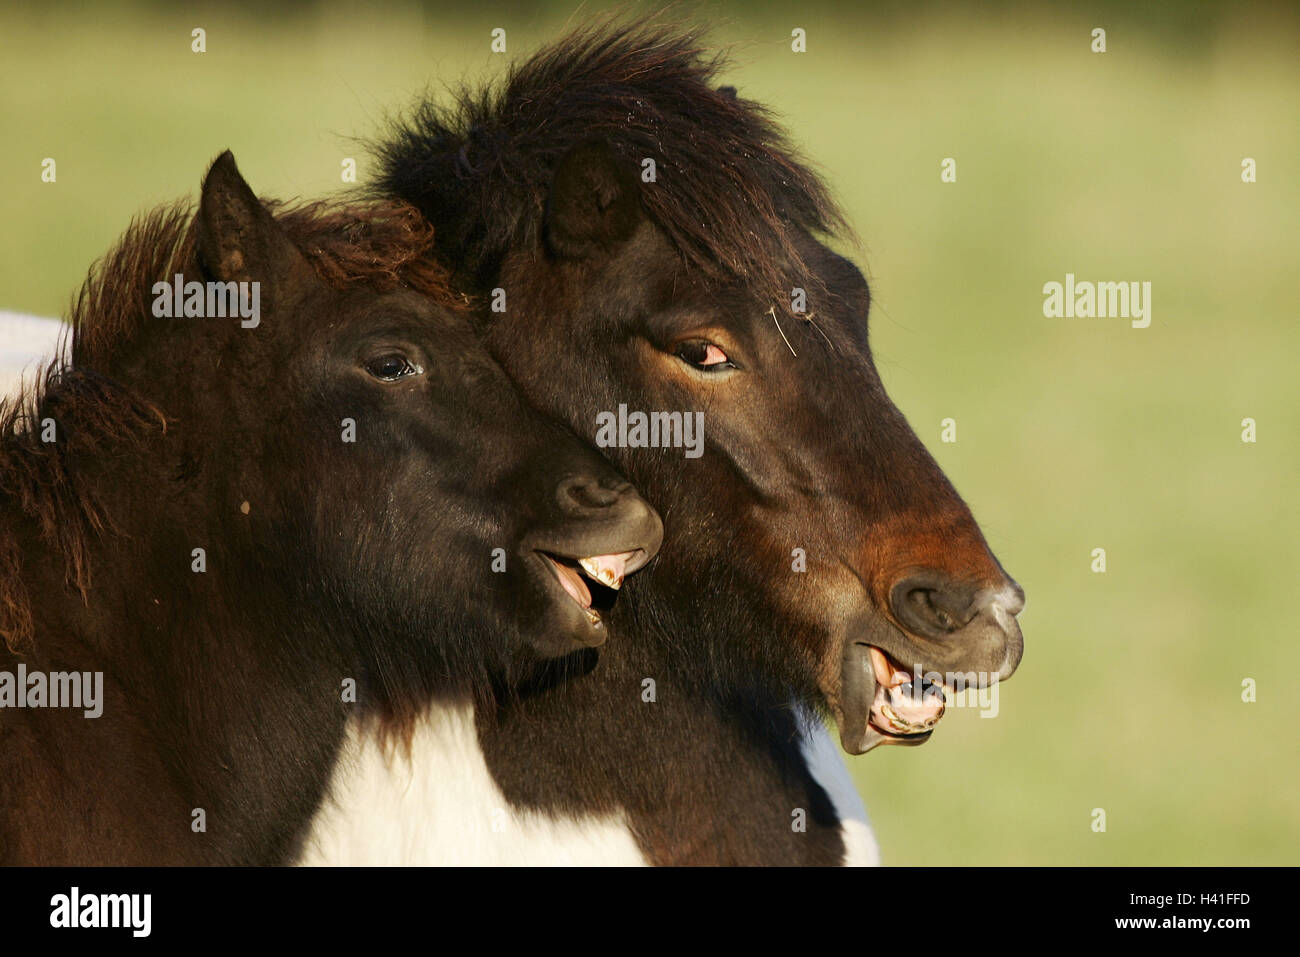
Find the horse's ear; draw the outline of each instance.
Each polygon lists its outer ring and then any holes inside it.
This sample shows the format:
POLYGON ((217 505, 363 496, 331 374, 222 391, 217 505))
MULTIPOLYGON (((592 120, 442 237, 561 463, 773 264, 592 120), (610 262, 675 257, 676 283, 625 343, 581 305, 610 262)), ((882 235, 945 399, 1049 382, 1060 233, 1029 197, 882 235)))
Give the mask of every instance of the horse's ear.
POLYGON ((561 160, 553 177, 547 208, 547 238, 552 252, 570 258, 587 257, 613 248, 629 237, 641 219, 639 188, 635 177, 619 163, 606 143, 588 142, 573 147, 561 160))
POLYGON ((310 267, 306 260, 253 192, 238 170, 233 155, 228 149, 214 161, 204 180, 197 220, 197 253, 200 266, 211 278, 223 281, 263 281, 288 278, 296 270, 310 267))

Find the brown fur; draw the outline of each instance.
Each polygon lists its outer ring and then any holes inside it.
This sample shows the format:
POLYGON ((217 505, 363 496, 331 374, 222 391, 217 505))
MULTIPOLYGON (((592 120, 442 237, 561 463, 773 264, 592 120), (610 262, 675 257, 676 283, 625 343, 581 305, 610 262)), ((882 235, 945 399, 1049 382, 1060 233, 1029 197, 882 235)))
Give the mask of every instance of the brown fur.
MULTIPOLYGON (((43 538, 64 555, 66 583, 84 597, 92 579, 88 557, 92 540, 116 529, 111 517, 69 463, 75 459, 140 448, 155 431, 167 429, 163 412, 100 373, 122 346, 141 331, 153 283, 184 270, 194 257, 195 231, 192 205, 184 202, 158 208, 136 220, 112 250, 93 267, 72 306, 69 321, 71 363, 54 360, 20 396, 0 400, 0 496, 10 499, 39 526, 43 538), (51 417, 67 441, 41 442, 41 421, 51 417)), ((449 289, 446 271, 426 254, 433 244, 432 227, 408 204, 392 201, 349 207, 320 202, 293 206, 267 203, 292 240, 307 255, 321 279, 337 289, 364 283, 380 291, 404 285, 454 309, 458 304, 449 289)), ((32 615, 20 575, 22 559, 12 533, 0 528, 0 637, 11 652, 20 653, 32 639, 32 615)))

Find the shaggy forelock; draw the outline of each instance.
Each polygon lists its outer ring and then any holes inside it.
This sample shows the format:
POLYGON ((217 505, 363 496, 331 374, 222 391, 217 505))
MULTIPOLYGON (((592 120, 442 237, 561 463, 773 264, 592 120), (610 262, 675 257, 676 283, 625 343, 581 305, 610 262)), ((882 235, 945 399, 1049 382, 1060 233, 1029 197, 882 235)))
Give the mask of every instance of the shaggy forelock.
POLYGON ((656 161, 656 182, 641 185, 643 208, 671 240, 688 265, 720 280, 740 280, 763 296, 788 302, 790 286, 812 281, 794 240, 799 231, 828 234, 847 229, 821 180, 799 157, 764 108, 716 85, 726 58, 693 33, 655 22, 630 26, 607 22, 579 30, 512 67, 502 84, 482 89, 460 88, 444 106, 427 97, 373 146, 381 169, 375 192, 414 202, 434 224, 438 254, 473 283, 489 282, 507 249, 540 242, 548 188, 558 161, 572 146, 595 139, 604 141, 638 179, 644 158, 656 161))

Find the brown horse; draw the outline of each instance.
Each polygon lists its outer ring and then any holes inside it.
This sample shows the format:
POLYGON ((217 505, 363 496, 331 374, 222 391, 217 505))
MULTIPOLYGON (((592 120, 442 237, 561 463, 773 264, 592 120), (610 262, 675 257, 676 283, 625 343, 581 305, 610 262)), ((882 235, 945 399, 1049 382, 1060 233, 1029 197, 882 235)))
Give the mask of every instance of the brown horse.
MULTIPOLYGON (((52 367, 43 386, 0 413, 0 864, 259 863, 351 859, 338 852, 337 796, 363 753, 377 752, 379 786, 402 771, 401 759, 431 707, 492 698, 547 658, 603 643, 607 628, 591 597, 653 558, 663 532, 657 515, 588 445, 529 410, 454 307, 442 272, 420 257, 430 233, 412 209, 394 203, 343 211, 320 206, 270 211, 253 196, 227 152, 210 169, 196 217, 184 205, 158 210, 135 225, 87 283, 76 306, 70 362, 52 367)), ((369 828, 419 828, 431 808, 408 802, 363 807, 369 828)), ((439 850, 409 840, 384 860, 438 861, 439 850)))
POLYGON ((972 515, 883 389, 868 346, 869 288, 859 269, 825 244, 844 224, 823 186, 760 107, 717 85, 718 62, 691 36, 653 24, 583 29, 516 65, 500 87, 465 90, 449 107, 425 100, 378 143, 380 195, 410 200, 435 226, 435 256, 481 304, 488 348, 537 407, 595 439, 666 517, 664 552, 650 573, 633 583, 614 617, 621 639, 584 660, 592 675, 478 719, 488 765, 512 803, 553 812, 623 815, 645 856, 657 862, 829 862, 845 858, 841 819, 808 767, 791 701, 831 711, 847 752, 926 741, 943 709, 934 688, 1006 679, 1020 662, 1022 591, 993 557, 972 515), (808 809, 807 830, 791 828, 791 815, 808 809))

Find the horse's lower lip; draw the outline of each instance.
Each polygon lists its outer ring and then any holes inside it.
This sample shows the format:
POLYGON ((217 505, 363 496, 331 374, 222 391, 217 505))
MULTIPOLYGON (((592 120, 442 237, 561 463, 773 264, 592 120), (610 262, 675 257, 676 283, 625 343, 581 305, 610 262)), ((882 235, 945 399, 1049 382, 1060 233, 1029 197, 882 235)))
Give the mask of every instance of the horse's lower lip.
POLYGON ((901 741, 919 741, 927 738, 932 734, 934 729, 930 728, 919 731, 905 733, 892 730, 882 727, 873 720, 870 724, 871 728, 888 738, 897 739, 901 741))
POLYGON ((895 735, 880 731, 873 726, 871 730, 879 736, 878 746, 918 747, 928 742, 933 732, 907 736, 895 735))

